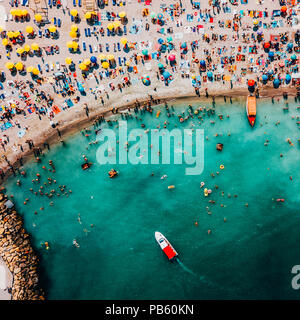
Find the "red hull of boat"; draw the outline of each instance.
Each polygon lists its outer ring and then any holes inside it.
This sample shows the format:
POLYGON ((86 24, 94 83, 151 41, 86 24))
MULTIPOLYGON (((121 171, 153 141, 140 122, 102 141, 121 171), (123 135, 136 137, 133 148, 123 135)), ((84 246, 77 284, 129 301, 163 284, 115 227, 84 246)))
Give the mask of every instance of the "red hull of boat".
POLYGON ((248 116, 248 120, 251 126, 253 127, 255 123, 256 116, 248 116))

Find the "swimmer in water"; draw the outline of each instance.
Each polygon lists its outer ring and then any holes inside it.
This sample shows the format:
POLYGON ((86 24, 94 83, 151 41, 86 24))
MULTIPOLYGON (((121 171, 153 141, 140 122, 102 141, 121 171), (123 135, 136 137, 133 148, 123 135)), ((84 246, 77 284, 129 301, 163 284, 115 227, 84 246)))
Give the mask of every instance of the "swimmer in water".
POLYGON ((160 178, 163 180, 167 178, 167 175, 164 175, 160 178))

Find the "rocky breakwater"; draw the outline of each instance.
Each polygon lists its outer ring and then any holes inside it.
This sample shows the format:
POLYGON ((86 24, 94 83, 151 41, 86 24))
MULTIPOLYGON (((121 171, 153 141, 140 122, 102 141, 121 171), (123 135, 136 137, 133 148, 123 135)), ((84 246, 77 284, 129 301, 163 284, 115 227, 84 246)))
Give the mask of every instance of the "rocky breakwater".
POLYGON ((44 295, 42 291, 39 287, 39 280, 37 270, 38 266, 37 265, 38 259, 31 246, 29 236, 25 231, 22 220, 15 210, 12 204, 3 193, 0 193, 0 255, 8 267, 13 276, 12 295, 12 300, 44 300, 44 295))

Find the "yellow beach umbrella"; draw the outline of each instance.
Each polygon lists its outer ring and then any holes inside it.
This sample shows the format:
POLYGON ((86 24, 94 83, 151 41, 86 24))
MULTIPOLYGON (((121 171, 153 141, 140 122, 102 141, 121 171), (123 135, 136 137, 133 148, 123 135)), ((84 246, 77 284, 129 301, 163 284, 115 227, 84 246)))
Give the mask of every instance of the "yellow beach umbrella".
POLYGON ((86 59, 82 62, 87 66, 89 66, 91 63, 90 59, 86 59))
POLYGON ((28 66, 30 67, 27 67, 26 71, 29 73, 33 72, 33 68, 34 70, 33 66, 28 66))
POLYGON ((68 41, 67 43, 67 47, 70 49, 73 48, 73 42, 72 41, 68 41))
POLYGON ((69 35, 70 35, 71 38, 77 38, 77 32, 75 31, 70 31, 69 35))
POLYGON ((29 52, 31 49, 29 45, 27 43, 24 47, 24 50, 27 52, 29 52))
POLYGON ((21 47, 20 47, 15 51, 19 54, 23 54, 24 53, 24 49, 21 47))
POLYGON ((78 11, 75 9, 74 9, 70 11, 70 14, 74 17, 76 17, 78 15, 78 11))
POLYGON ((107 56, 107 59, 110 60, 114 60, 115 59, 114 55, 111 54, 107 56))
POLYGON ((4 31, 4 27, 2 26, 0 26, 0 32, 4 31))
POLYGON ((78 44, 77 42, 73 41, 72 44, 72 48, 75 50, 77 50, 79 45, 78 44))
POLYGON ((87 19, 91 19, 92 15, 92 13, 90 12, 86 12, 85 15, 86 20, 87 19))
POLYGON ((8 38, 12 39, 13 37, 14 39, 14 32, 10 31, 8 31, 7 34, 8 38))
POLYGON ((259 21, 256 19, 254 19, 253 22, 254 25, 258 25, 259 21))
POLYGON ((36 43, 32 43, 31 47, 33 51, 34 50, 36 51, 39 50, 39 45, 36 43))
POLYGON ((119 14, 119 17, 122 18, 126 17, 126 12, 125 11, 121 11, 119 14))
POLYGON ((126 63, 126 66, 130 66, 130 61, 126 61, 125 65, 126 63))
POLYGON ((9 43, 8 39, 6 38, 5 37, 2 41, 2 45, 7 46, 9 43))
POLYGON ((109 30, 112 30, 114 27, 113 23, 109 23, 107 26, 108 31, 109 30))
POLYGON ((5 64, 6 68, 10 70, 14 68, 14 64, 12 62, 8 62, 5 64))
POLYGON ((107 69, 109 67, 109 63, 105 61, 105 62, 102 63, 102 67, 105 69, 107 69))
POLYGON ((54 25, 50 25, 48 28, 49 32, 54 33, 55 33, 57 29, 54 25))
POLYGON ((102 54, 101 54, 97 57, 101 60, 99 61, 106 60, 106 55, 102 54))
POLYGON ((21 17, 22 15, 22 10, 20 9, 16 9, 15 14, 15 16, 21 17))
POLYGON ((42 15, 40 14, 35 14, 35 19, 37 22, 41 22, 42 20, 42 15))
POLYGON ((125 46, 126 45, 128 41, 127 38, 123 37, 120 39, 120 42, 125 46))
POLYGON ((18 9, 11 9, 10 12, 11 15, 15 16, 16 14, 16 10, 18 9))
POLYGON ((120 27, 121 25, 120 21, 115 21, 113 24, 114 28, 116 28, 116 29, 120 27))
POLYGON ((18 31, 16 31, 12 34, 14 34, 14 38, 16 38, 20 36, 20 32, 18 31))
POLYGON ((26 26, 26 33, 30 34, 33 33, 34 30, 32 26, 26 26))
POLYGON ((24 68, 24 66, 22 62, 19 62, 15 64, 16 69, 19 71, 23 70, 24 68))
POLYGON ((39 70, 37 68, 33 68, 32 72, 34 75, 38 75, 39 74, 39 70))
POLYGON ((82 64, 79 64, 79 68, 82 70, 86 70, 87 68, 87 67, 84 63, 80 63, 82 64))
POLYGON ((27 16, 28 14, 28 10, 24 9, 25 10, 21 10, 22 14, 22 16, 27 16))
POLYGON ((65 60, 66 64, 70 65, 72 63, 72 59, 69 57, 68 56, 65 60))
POLYGON ((74 24, 71 26, 71 31, 77 32, 78 30, 78 26, 74 24))

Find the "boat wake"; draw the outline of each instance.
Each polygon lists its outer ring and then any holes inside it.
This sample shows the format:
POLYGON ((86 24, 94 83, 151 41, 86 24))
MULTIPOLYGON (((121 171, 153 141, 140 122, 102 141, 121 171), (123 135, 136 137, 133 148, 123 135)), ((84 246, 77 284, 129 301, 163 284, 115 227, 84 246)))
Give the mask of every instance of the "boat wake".
POLYGON ((183 270, 189 273, 194 276, 196 276, 198 275, 194 273, 194 272, 184 265, 182 261, 177 257, 176 256, 176 260, 183 270))

